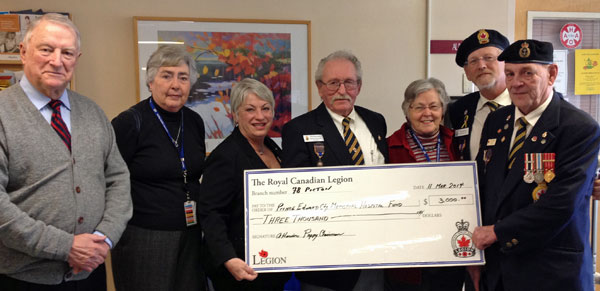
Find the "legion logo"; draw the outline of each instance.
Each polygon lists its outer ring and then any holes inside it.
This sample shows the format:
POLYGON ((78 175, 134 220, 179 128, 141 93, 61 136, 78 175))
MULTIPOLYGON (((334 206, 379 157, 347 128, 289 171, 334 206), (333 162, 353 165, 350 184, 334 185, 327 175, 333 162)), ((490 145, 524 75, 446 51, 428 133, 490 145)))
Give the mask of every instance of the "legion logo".
POLYGON ((461 221, 456 222, 456 226, 459 230, 453 235, 451 243, 453 250, 453 252, 456 257, 463 258, 473 257, 476 253, 476 249, 472 241, 472 233, 468 230, 470 223, 461 219, 461 221))
POLYGON ((254 265, 269 265, 286 264, 287 262, 287 257, 269 257, 269 253, 265 250, 261 250, 258 255, 252 255, 252 260, 254 265))

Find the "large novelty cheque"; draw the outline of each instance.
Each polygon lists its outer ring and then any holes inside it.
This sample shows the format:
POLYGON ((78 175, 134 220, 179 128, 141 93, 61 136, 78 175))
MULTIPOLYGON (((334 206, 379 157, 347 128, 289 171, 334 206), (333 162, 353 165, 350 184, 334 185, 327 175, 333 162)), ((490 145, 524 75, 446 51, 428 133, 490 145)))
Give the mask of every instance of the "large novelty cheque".
POLYGON ((472 241, 472 230, 481 223, 476 167, 475 162, 450 162, 365 166, 327 167, 245 171, 245 219, 246 263, 258 272, 274 272, 285 271, 432 266, 480 265, 485 263, 483 253, 476 249, 472 241))

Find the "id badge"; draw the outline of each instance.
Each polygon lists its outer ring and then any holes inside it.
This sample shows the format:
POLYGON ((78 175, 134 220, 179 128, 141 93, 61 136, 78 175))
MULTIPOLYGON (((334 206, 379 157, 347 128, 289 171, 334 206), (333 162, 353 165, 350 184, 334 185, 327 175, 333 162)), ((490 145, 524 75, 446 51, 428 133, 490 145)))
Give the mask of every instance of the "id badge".
POLYGON ((185 201, 184 204, 184 208, 186 220, 186 225, 189 227, 197 224, 196 209, 196 202, 194 201, 185 201))
POLYGON ((460 129, 456 129, 455 132, 455 137, 459 137, 466 136, 469 134, 469 128, 464 128, 460 129))
POLYGON ((307 135, 303 135, 303 138, 305 143, 320 142, 324 142, 324 138, 322 134, 311 134, 307 135))

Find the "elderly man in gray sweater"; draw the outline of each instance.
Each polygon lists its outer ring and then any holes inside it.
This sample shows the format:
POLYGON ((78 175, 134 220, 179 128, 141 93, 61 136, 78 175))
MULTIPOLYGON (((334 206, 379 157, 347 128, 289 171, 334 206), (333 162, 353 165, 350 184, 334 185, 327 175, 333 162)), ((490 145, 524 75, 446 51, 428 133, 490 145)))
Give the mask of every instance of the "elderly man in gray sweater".
POLYGON ((104 262, 110 248, 117 243, 132 213, 128 170, 119 153, 111 125, 100 108, 89 99, 67 89, 80 53, 79 32, 68 18, 57 14, 47 14, 29 28, 19 49, 24 67, 24 76, 18 84, 0 92, 0 290, 106 290, 104 262))

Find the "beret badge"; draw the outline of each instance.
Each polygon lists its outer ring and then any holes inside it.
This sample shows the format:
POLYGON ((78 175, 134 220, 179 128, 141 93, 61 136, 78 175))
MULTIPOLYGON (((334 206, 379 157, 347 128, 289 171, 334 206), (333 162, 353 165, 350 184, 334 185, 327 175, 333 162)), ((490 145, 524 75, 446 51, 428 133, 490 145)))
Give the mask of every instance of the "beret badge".
POLYGON ((480 30, 479 31, 477 37, 479 44, 485 44, 489 43, 489 34, 486 30, 482 29, 480 30))
POLYGON ((530 52, 529 45, 527 42, 523 42, 519 51, 519 56, 522 58, 528 58, 530 56, 530 52))

